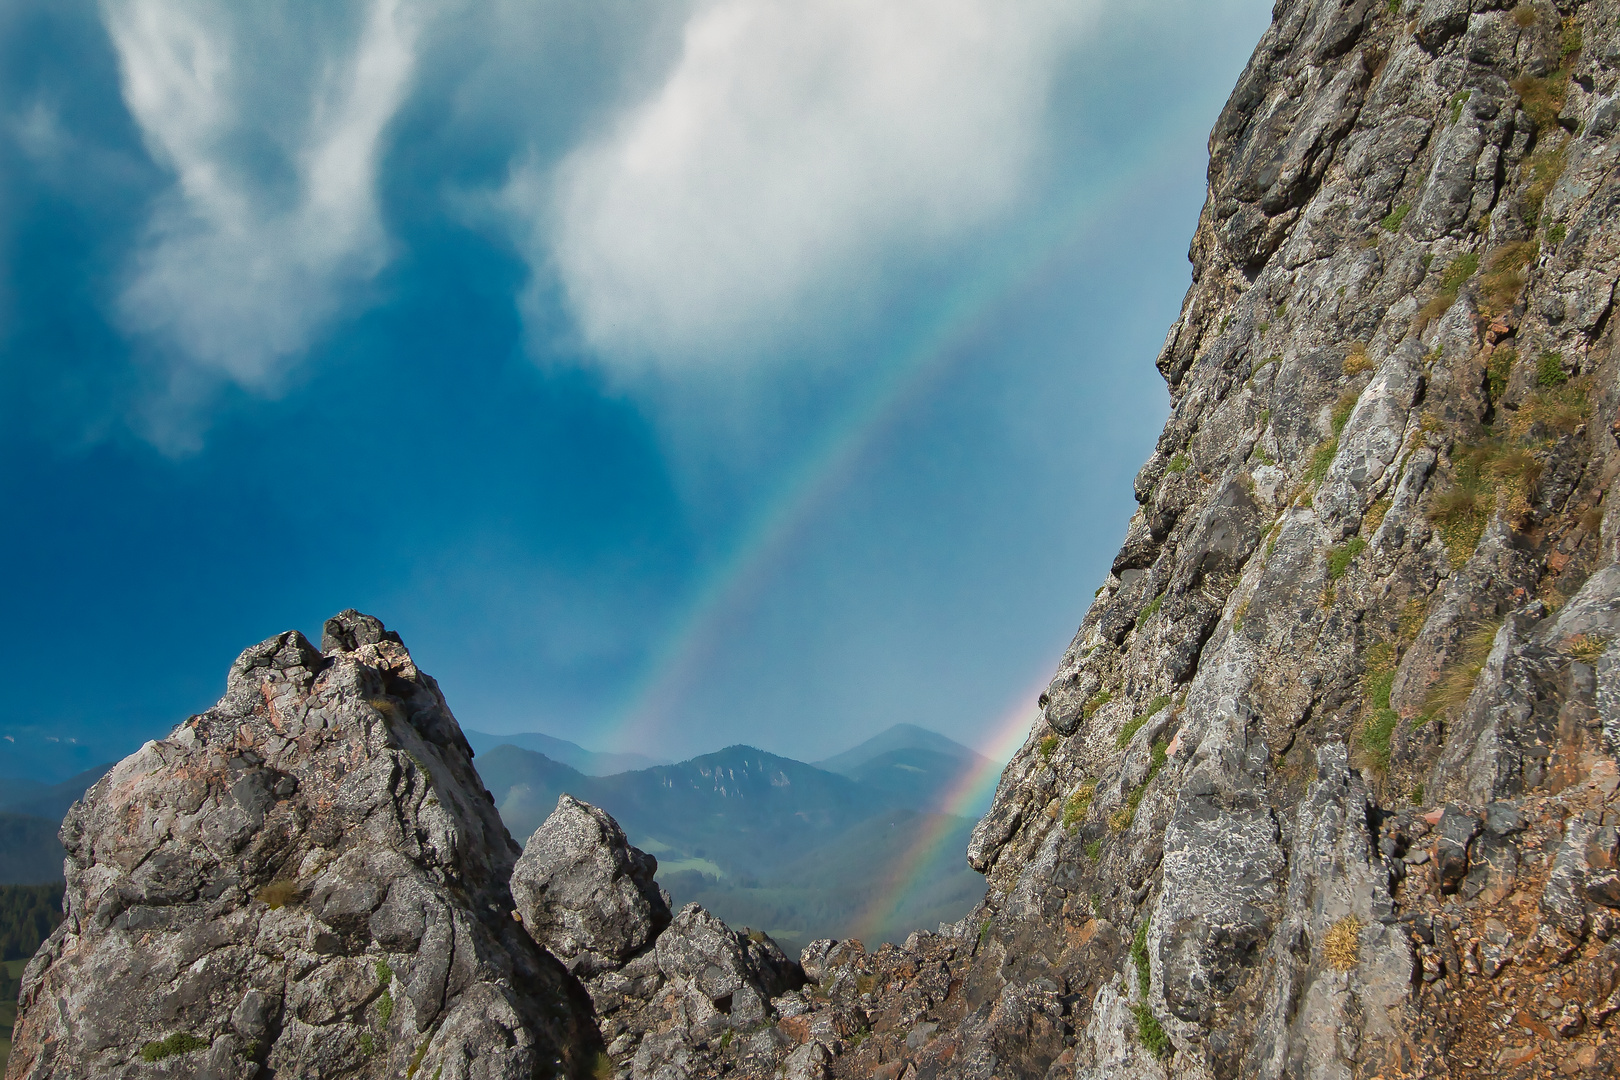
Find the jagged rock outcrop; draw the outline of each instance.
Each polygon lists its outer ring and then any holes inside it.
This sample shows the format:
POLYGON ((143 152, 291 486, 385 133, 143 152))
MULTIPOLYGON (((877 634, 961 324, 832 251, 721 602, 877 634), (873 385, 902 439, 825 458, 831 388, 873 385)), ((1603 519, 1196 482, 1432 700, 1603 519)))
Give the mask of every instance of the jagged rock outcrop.
POLYGON ((435 1080, 590 1075, 602 1050, 586 999, 557 961, 535 946, 514 918, 508 883, 518 852, 472 767, 470 750, 433 680, 416 669, 400 640, 374 619, 349 610, 328 621, 320 651, 296 631, 278 635, 240 654, 219 704, 121 762, 71 810, 61 830, 67 858, 66 920, 27 966, 8 1078, 82 1077, 431 1077, 435 1080))
POLYGON ((1614 308, 1620 251, 1620 7, 1576 0, 1282 0, 1210 139, 1209 196, 1190 250, 1194 281, 1158 361, 1173 403, 1156 451, 1135 479, 1140 510, 966 853, 991 885, 983 907, 958 925, 869 953, 856 943, 820 943, 803 961, 817 985, 804 1014, 780 1022, 807 1074, 855 1078, 1612 1076, 1620 1071, 1620 760, 1620 510, 1607 495, 1620 466, 1620 364, 1614 308))
POLYGON ((803 1005, 793 993, 806 982, 803 972, 764 933, 736 932, 695 903, 671 917, 666 893, 653 881, 657 859, 629 845, 622 830, 608 813, 564 794, 551 816, 532 834, 511 882, 523 926, 539 945, 564 960, 585 982, 616 1074, 642 1080, 719 1076, 741 1070, 753 1075, 771 1075, 793 1044, 770 1025, 803 1005))

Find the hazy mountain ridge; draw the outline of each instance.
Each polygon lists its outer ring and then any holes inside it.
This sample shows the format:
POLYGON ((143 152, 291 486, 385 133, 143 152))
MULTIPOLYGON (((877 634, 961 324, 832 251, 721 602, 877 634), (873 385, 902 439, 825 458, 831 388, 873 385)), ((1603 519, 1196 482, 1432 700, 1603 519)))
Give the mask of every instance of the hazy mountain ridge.
POLYGON ((539 732, 528 732, 499 735, 464 728, 464 734, 476 755, 502 745, 509 745, 541 753, 586 775, 602 776, 667 764, 667 760, 631 752, 606 752, 592 751, 574 742, 539 732))
POLYGON ((512 835, 526 840, 566 793, 611 812, 636 845, 658 856, 660 880, 680 903, 696 900, 730 923, 780 931, 787 944, 802 945, 814 936, 846 936, 880 893, 905 887, 894 879, 895 868, 926 826, 949 836, 944 857, 919 870, 907 906, 862 932, 902 936, 915 922, 957 918, 982 895, 982 880, 955 857, 973 819, 932 813, 963 773, 988 763, 968 749, 925 729, 911 728, 876 748, 844 758, 856 774, 853 778, 740 744, 681 763, 593 778, 533 751, 503 745, 480 754, 474 761, 512 835), (951 754, 910 745, 917 742, 953 747, 951 754), (894 769, 909 760, 922 760, 928 768, 894 769), (893 783, 887 773, 897 771, 902 781, 893 783))

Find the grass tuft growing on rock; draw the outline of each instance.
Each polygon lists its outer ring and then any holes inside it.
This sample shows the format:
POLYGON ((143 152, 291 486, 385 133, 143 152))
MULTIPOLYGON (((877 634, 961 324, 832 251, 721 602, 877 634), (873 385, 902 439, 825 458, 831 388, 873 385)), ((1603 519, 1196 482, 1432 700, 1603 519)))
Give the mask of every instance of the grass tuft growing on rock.
POLYGON ((1088 780, 1069 796, 1064 805, 1062 820, 1063 827, 1072 833, 1086 817, 1095 796, 1096 782, 1088 780))
POLYGON ((1147 944, 1147 939, 1150 927, 1150 917, 1145 917, 1135 933, 1130 949, 1130 956, 1137 974, 1140 1000, 1132 1004, 1131 1009, 1137 1025, 1137 1040, 1157 1058, 1163 1059, 1171 1052, 1172 1045, 1160 1022, 1155 1018, 1146 1000, 1151 988, 1151 962, 1147 944))
POLYGON ((1518 438, 1536 438, 1544 443, 1551 442, 1556 436, 1548 433, 1571 434, 1588 418, 1588 393, 1586 381, 1582 378, 1568 380, 1560 385, 1538 390, 1514 415, 1509 425, 1510 434, 1518 438))
POLYGON ((1527 225, 1534 227, 1539 223, 1546 199, 1564 171, 1567 157, 1567 144, 1550 149, 1539 150, 1527 160, 1529 179, 1522 200, 1522 216, 1527 225))
POLYGON ((1168 758, 1168 744, 1161 739, 1150 746, 1150 766, 1146 775, 1140 783, 1129 792, 1124 805, 1115 809, 1110 815, 1108 821, 1110 828, 1116 831, 1122 831, 1130 826, 1149 785, 1167 762, 1168 758))
POLYGON ((1580 634, 1569 638, 1564 644, 1564 651, 1576 660, 1589 665, 1595 664, 1607 650, 1610 639, 1596 635, 1580 634))
POLYGON ((1464 639, 1457 654, 1441 673, 1431 688, 1425 701, 1425 714, 1429 717, 1450 715, 1466 704, 1483 669, 1501 625, 1500 619, 1482 625, 1464 639))
POLYGON ((1431 322, 1445 314, 1456 301, 1461 288, 1478 270, 1480 260, 1478 253, 1468 252, 1454 259, 1441 275, 1439 291, 1420 309, 1417 320, 1420 331, 1431 322))
POLYGON ((1141 608, 1135 621, 1139 625, 1145 622, 1158 612, 1165 594, 1160 593, 1141 608))
POLYGON ((1380 221, 1380 226, 1391 233, 1398 232, 1404 219, 1411 209, 1410 204, 1400 204, 1392 209, 1390 213, 1380 221))
POLYGON ((1105 689, 1092 696, 1082 707, 1082 715, 1084 719, 1088 720, 1102 707, 1111 701, 1114 697, 1113 692, 1105 689))
POLYGON ((1357 736, 1357 744, 1369 765, 1381 772, 1387 770, 1393 734, 1400 717, 1391 706, 1390 697, 1396 666, 1395 646, 1385 641, 1368 646, 1364 653, 1365 671, 1362 681, 1363 700, 1367 711, 1361 722, 1357 736))
POLYGON ((1189 457, 1184 453, 1179 452, 1172 456, 1166 467, 1166 472, 1171 474, 1178 473, 1185 471, 1190 463, 1189 457))
POLYGON ((1170 695, 1159 695, 1149 701, 1144 710, 1125 725, 1121 730, 1116 739, 1116 743, 1119 748, 1123 749, 1146 722, 1169 704, 1171 700, 1170 695))
POLYGON ((1336 921, 1324 936, 1322 943, 1322 955, 1329 965, 1340 971, 1354 970, 1359 961, 1359 935, 1364 925, 1355 915, 1348 915, 1336 921))
POLYGON ((1567 383, 1568 377, 1563 368, 1562 355, 1554 351, 1544 351, 1538 361, 1537 368, 1537 386, 1542 389, 1554 389, 1567 383))
POLYGON ((1361 373, 1373 370, 1376 366, 1370 357, 1366 343, 1360 342, 1354 342, 1349 347, 1342 365, 1343 373, 1347 376, 1354 376, 1361 373))
POLYGON ((1562 110, 1568 92, 1569 72, 1568 68, 1561 68, 1543 77, 1522 75, 1510 81, 1510 86, 1520 96, 1522 109, 1530 118, 1538 131, 1549 131, 1557 127, 1559 114, 1562 110))
POLYGON ((255 892, 255 898, 273 910, 277 910, 285 906, 299 902, 302 897, 297 883, 291 879, 275 879, 255 892))
POLYGON ((1539 253, 1538 241, 1528 240, 1505 244, 1492 253, 1487 270, 1481 279, 1482 313, 1488 316, 1505 312, 1513 306, 1525 284, 1525 269, 1535 261, 1539 253))
POLYGON ((1160 1023, 1153 1015, 1149 1006, 1144 1001, 1132 1004, 1131 1009, 1137 1025, 1137 1038, 1141 1045, 1157 1058, 1163 1060, 1169 1056, 1173 1048, 1171 1041, 1160 1023))
POLYGON ((1136 931, 1130 950, 1130 955, 1137 973, 1139 988, 1144 997, 1148 994, 1150 987, 1150 959, 1147 947, 1147 939, 1150 927, 1150 916, 1146 916, 1136 931))
POLYGON ((1485 385, 1488 399, 1493 405, 1501 401, 1506 391, 1512 368, 1517 360, 1517 352, 1515 348, 1503 345, 1498 347, 1491 352, 1486 364, 1485 385))
POLYGON ((1338 438, 1336 435, 1317 446, 1313 453, 1311 462, 1302 479, 1308 484, 1318 483, 1324 478, 1337 452, 1338 446, 1338 438))
POLYGON ((162 1040, 146 1043, 140 1051, 142 1060, 148 1063, 153 1063, 174 1056, 199 1050, 206 1049, 211 1045, 208 1041, 186 1032, 176 1032, 162 1040))
POLYGON ((1094 839, 1084 844, 1084 851, 1087 858, 1094 862, 1100 861, 1102 844, 1100 839, 1094 839))
POLYGON ((1060 740, 1056 734, 1049 734, 1041 739, 1039 743, 1039 753, 1043 760, 1049 760, 1060 740))
POLYGON ((1367 548, 1367 541, 1358 536, 1331 548, 1327 561, 1328 575, 1331 580, 1337 580, 1346 573, 1356 557, 1367 548))
POLYGON ((407 1066, 406 1073, 407 1080, 411 1080, 419 1069, 422 1061, 432 1041, 432 1031, 423 1037, 407 1066))
POLYGON ((1385 497, 1372 504, 1363 515, 1362 529, 1369 536, 1375 535, 1392 505, 1392 498, 1385 497))
POLYGON ((1450 104, 1450 122, 1453 126, 1460 120, 1463 108, 1471 97, 1471 91, 1466 89, 1459 92, 1452 97, 1450 104))

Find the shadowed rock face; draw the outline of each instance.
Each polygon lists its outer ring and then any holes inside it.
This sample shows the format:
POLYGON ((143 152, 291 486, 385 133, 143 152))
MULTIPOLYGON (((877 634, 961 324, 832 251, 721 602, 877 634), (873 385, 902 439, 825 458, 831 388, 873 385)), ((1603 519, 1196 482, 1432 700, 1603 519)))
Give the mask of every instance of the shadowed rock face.
POLYGON ((67 919, 28 966, 8 1077, 348 1077, 527 1078, 589 1071, 600 1045, 578 986, 515 922, 507 884, 518 853, 471 764, 470 752, 434 681, 417 670, 399 638, 369 617, 349 610, 328 621, 321 652, 294 631, 247 649, 232 666, 221 702, 120 763, 71 810, 61 832, 67 856, 67 919))

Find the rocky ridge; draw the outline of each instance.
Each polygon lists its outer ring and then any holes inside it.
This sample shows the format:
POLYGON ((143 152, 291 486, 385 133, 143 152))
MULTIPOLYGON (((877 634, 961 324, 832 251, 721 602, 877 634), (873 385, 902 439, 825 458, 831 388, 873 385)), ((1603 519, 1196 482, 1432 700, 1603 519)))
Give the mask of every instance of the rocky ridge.
POLYGON ((29 962, 7 1078, 176 1076, 231 1080, 259 1076, 484 1078, 590 1074, 602 1051, 587 997, 559 962, 532 942, 513 918, 509 882, 519 854, 473 770, 470 751, 434 680, 417 670, 399 639, 375 619, 349 610, 327 621, 320 651, 295 631, 246 649, 233 665, 220 703, 122 761, 71 809, 61 829, 67 855, 66 919, 29 962))

